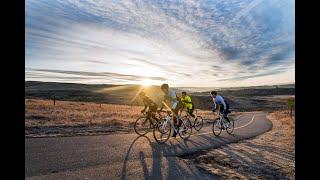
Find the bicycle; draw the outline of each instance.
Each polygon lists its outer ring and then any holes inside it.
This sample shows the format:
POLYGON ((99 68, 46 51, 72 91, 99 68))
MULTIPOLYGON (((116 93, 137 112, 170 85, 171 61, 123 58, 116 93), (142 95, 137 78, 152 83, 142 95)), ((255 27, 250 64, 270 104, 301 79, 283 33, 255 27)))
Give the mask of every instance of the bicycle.
POLYGON ((163 118, 159 121, 157 123, 153 130, 153 135, 155 139, 158 143, 164 143, 170 138, 172 130, 173 131, 175 131, 181 138, 185 140, 189 138, 192 132, 192 126, 190 120, 186 118, 183 118, 178 115, 177 118, 178 122, 182 121, 181 122, 181 126, 178 128, 175 127, 173 120, 173 115, 171 115, 171 111, 163 111, 167 113, 164 118, 163 118))
MULTIPOLYGON (((224 128, 226 130, 228 134, 232 134, 232 133, 234 129, 234 119, 232 118, 227 115, 228 119, 229 117, 230 123, 227 121, 222 113, 220 113, 220 110, 218 110, 219 116, 214 122, 212 128, 213 133, 215 136, 219 136, 224 128)), ((231 112, 230 110, 229 113, 231 112)))
MULTIPOLYGON (((139 135, 142 136, 146 134, 153 129, 156 124, 158 120, 153 118, 152 115, 154 114, 152 114, 149 119, 148 116, 147 118, 148 112, 144 112, 142 116, 138 117, 136 121, 135 120, 134 128, 135 132, 139 135)), ((160 119, 162 118, 160 114, 157 115, 159 115, 158 119, 160 119)), ((156 112, 151 112, 154 113, 156 112)))
MULTIPOLYGON (((203 119, 202 117, 197 115, 197 110, 198 110, 200 109, 195 109, 196 113, 195 112, 195 117, 193 117, 186 111, 185 110, 186 114, 185 117, 189 119, 193 119, 193 124, 192 126, 195 130, 200 131, 200 130, 203 126, 203 119)), ((180 116, 182 112, 181 110, 180 114, 180 116)))

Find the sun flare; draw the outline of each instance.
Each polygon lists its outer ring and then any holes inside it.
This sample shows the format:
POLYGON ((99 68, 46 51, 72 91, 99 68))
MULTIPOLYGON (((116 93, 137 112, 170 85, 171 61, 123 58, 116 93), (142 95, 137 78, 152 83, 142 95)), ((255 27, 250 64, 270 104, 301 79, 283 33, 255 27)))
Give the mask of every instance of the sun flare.
POLYGON ((147 87, 152 85, 153 84, 152 80, 148 79, 146 79, 140 82, 140 83, 143 87, 147 87))

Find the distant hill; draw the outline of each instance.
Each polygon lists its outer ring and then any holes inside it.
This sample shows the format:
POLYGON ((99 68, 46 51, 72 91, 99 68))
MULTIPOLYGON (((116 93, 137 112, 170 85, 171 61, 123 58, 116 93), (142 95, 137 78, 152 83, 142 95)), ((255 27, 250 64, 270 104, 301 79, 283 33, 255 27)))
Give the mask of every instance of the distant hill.
POLYGON ((27 81, 25 84, 25 94, 26 98, 35 98, 52 99, 54 96, 58 100, 81 101, 102 103, 117 104, 130 104, 137 105, 142 103, 137 100, 133 100, 140 90, 142 90, 154 97, 151 98, 158 99, 163 95, 158 98, 157 95, 161 94, 160 87, 152 86, 145 88, 139 85, 120 85, 100 84, 94 85, 82 84, 66 83, 44 82, 27 81))
POLYGON ((183 90, 189 92, 199 92, 197 93, 205 92, 209 92, 213 90, 222 91, 229 90, 233 90, 256 89, 273 89, 277 87, 280 88, 289 88, 293 89, 295 88, 295 84, 283 84, 281 85, 274 85, 258 86, 240 87, 223 87, 225 88, 217 87, 178 87, 178 89, 183 90))
MULTIPOLYGON (((60 100, 90 102, 114 104, 139 105, 143 103, 135 96, 141 91, 145 92, 155 101, 160 105, 163 94, 159 86, 142 87, 141 85, 122 85, 100 84, 89 85, 87 84, 61 83, 51 82, 47 82, 25 81, 25 94, 26 98, 30 98, 53 99, 54 95, 57 100, 60 100)), ((288 95, 295 95, 295 90, 294 85, 280 85, 278 86, 261 86, 251 87, 220 89, 219 93, 225 97, 233 109, 242 110, 248 110, 269 108, 279 108, 285 104, 262 99, 267 96, 288 95)), ((195 91, 190 88, 188 92, 192 97, 196 107, 202 109, 211 109, 212 105, 211 98, 209 92, 212 90, 205 89, 205 92, 199 88, 195 91)), ((184 88, 174 88, 179 95, 181 91, 187 90, 184 88)))

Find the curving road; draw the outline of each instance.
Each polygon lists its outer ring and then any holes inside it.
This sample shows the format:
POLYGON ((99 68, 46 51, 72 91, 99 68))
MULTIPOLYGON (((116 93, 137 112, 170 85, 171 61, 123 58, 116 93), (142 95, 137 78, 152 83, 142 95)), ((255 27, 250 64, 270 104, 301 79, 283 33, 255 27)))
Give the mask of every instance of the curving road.
POLYGON ((29 138, 25 139, 25 173, 26 179, 199 179, 212 179, 213 177, 200 171, 191 164, 188 164, 179 157, 195 154, 209 149, 216 148, 229 143, 233 143, 243 139, 254 137, 268 131, 272 128, 272 123, 266 119, 267 112, 252 112, 248 113, 243 113, 236 117, 235 128, 233 135, 229 135, 224 130, 219 137, 215 137, 212 133, 210 123, 198 132, 193 131, 194 134, 185 142, 177 136, 177 138, 170 138, 166 144, 161 145, 155 142, 151 132, 146 136, 138 136, 134 133, 130 134, 121 134, 94 136, 62 137, 58 138, 29 138))

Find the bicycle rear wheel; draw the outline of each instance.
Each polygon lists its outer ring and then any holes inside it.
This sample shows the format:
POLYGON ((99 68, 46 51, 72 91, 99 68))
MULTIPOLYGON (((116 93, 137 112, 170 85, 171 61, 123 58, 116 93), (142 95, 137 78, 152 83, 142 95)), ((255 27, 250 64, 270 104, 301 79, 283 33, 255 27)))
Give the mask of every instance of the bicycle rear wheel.
POLYGON ((213 124, 212 129, 213 133, 215 136, 219 136, 221 133, 222 129, 222 125, 219 120, 215 120, 215 122, 213 124))
POLYGON ((141 136, 146 134, 151 130, 152 126, 150 123, 150 119, 149 121, 146 117, 142 116, 143 117, 139 117, 136 121, 134 125, 134 129, 137 134, 141 136))
POLYGON ((164 143, 170 138, 171 134, 171 130, 172 128, 170 123, 165 123, 165 121, 163 120, 159 120, 161 121, 158 121, 154 127, 153 132, 154 139, 159 143, 164 143))
POLYGON ((194 122, 194 126, 193 124, 195 130, 199 131, 203 126, 203 120, 201 116, 197 116, 194 122))
POLYGON ((189 138, 192 132, 192 125, 191 121, 187 118, 180 119, 182 120, 182 123, 179 129, 179 135, 183 140, 184 138, 184 140, 189 138))
POLYGON ((232 134, 232 133, 234 129, 234 121, 231 117, 230 119, 229 117, 230 123, 228 123, 228 128, 227 126, 226 130, 228 134, 232 134))

